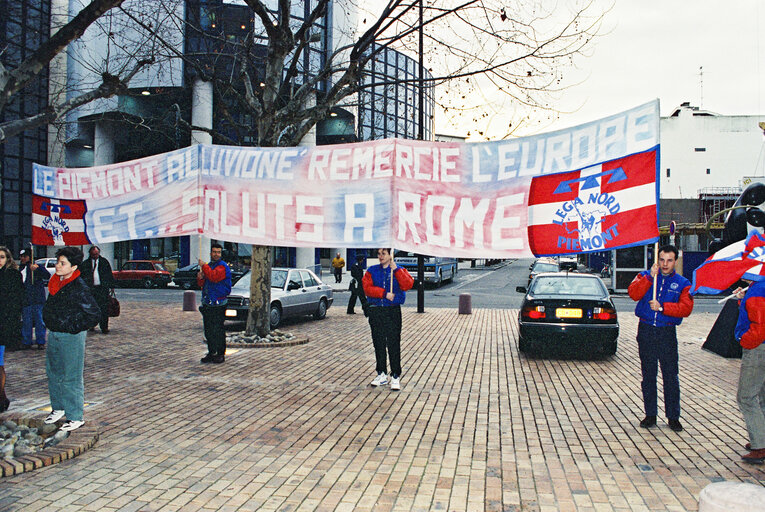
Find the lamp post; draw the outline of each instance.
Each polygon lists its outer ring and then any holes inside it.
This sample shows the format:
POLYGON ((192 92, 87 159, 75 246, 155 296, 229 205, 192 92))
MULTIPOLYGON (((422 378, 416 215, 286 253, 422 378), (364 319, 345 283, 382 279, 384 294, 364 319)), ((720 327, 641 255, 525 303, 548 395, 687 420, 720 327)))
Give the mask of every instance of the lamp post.
MULTIPOLYGON (((424 65, 423 61, 424 57, 423 24, 423 4, 424 0, 419 0, 419 25, 418 29, 419 37, 418 67, 419 75, 419 96, 418 129, 419 133, 418 140, 425 140, 424 125, 425 120, 424 113, 425 98, 424 91, 424 65)), ((417 313, 424 313, 424 256, 418 253, 417 258, 417 313)))

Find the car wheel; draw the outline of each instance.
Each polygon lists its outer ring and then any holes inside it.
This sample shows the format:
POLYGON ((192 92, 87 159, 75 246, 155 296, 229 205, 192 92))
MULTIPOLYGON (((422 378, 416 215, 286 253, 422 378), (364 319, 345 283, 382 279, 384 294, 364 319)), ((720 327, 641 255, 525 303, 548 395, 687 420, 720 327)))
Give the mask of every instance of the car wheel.
POLYGON ((192 282, 190 281, 183 281, 180 286, 182 289, 186 290, 190 290, 192 287, 192 282))
POLYGON ((143 279, 142 284, 143 288, 149 289, 154 287, 154 283, 152 279, 149 277, 147 277, 143 279))
POLYGON ((323 298, 322 298, 319 303, 317 311, 314 314, 314 318, 318 320, 322 319, 326 317, 327 309, 328 309, 327 305, 327 301, 323 298))
POLYGON ((270 328, 275 329, 279 326, 282 320, 282 311, 281 307, 277 304, 272 304, 270 310, 269 318, 270 322, 270 328))
POLYGON ((518 347, 520 352, 525 353, 528 351, 528 345, 525 339, 523 338, 519 338, 518 341, 518 347))
POLYGON ((455 269, 453 266, 451 269, 451 275, 449 281, 452 282, 453 282, 455 273, 455 269))
POLYGON ((443 276, 442 269, 439 269, 438 274, 436 285, 438 287, 442 284, 443 280, 443 276))

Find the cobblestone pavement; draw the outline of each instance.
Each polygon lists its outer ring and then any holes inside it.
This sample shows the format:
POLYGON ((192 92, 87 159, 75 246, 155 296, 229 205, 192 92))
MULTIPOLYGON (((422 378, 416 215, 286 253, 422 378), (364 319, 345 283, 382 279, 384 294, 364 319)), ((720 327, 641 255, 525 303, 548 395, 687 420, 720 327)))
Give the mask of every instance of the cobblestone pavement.
MULTIPOLYGON (((308 344, 292 347, 230 350, 224 365, 200 365, 204 349, 200 314, 181 311, 181 305, 123 304, 123 315, 112 321, 112 334, 89 333, 86 366, 86 421, 99 425, 101 438, 94 448, 72 460, 0 481, 0 510, 378 510, 486 510, 509 511, 696 510, 698 492, 710 482, 725 480, 765 483, 764 470, 739 462, 746 431, 734 400, 739 360, 727 360, 699 349, 715 318, 708 314, 695 314, 679 328, 684 433, 673 433, 662 419, 657 429, 636 428, 642 415, 635 317, 624 314, 617 356, 604 360, 559 360, 528 358, 519 354, 515 341, 517 310, 477 310, 459 317, 454 309, 432 309, 423 315, 405 307, 402 349, 404 372, 400 394, 367 386, 373 377, 374 359, 369 329, 363 315, 350 316, 334 307, 324 321, 291 322, 285 329, 311 337, 308 344)), ((24 410, 48 403, 43 353, 32 351, 6 354, 11 410, 24 410)))

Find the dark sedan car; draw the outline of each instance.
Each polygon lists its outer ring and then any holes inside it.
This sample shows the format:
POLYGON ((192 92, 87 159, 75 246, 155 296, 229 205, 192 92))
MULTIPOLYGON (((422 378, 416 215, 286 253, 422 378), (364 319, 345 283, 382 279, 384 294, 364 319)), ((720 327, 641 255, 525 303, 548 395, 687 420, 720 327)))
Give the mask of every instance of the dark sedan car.
POLYGON ((519 313, 519 351, 528 352, 546 349, 571 351, 578 355, 593 352, 607 357, 616 353, 619 328, 616 309, 603 282, 595 275, 562 272, 538 274, 532 281, 529 288, 518 287, 517 291, 526 294, 519 313))
MULTIPOLYGON (((173 275, 173 282, 182 289, 199 289, 196 278, 199 270, 199 266, 197 263, 185 266, 177 269, 173 275)), ((235 284, 248 270, 231 268, 232 284, 235 284)))

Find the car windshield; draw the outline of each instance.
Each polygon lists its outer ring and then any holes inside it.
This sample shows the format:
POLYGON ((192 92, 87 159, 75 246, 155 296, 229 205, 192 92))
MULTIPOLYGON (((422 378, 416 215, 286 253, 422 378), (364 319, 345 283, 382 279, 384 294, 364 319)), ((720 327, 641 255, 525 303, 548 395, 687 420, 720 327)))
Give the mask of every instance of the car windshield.
MULTIPOLYGON (((271 288, 283 288, 287 278, 288 271, 284 270, 272 270, 271 277, 271 288)), ((240 290, 249 290, 251 279, 251 272, 248 270, 246 274, 237 281, 233 288, 240 290)))
POLYGON ((606 296, 606 291, 604 286, 600 280, 596 278, 564 276, 538 276, 533 283, 530 293, 538 295, 574 295, 600 297, 606 296))
POLYGON ((271 288, 283 288, 286 281, 288 272, 284 270, 272 270, 271 279, 271 288))
POLYGON ((547 272, 553 272, 558 271, 558 265, 554 263, 542 262, 538 262, 534 264, 533 271, 538 273, 547 272))

